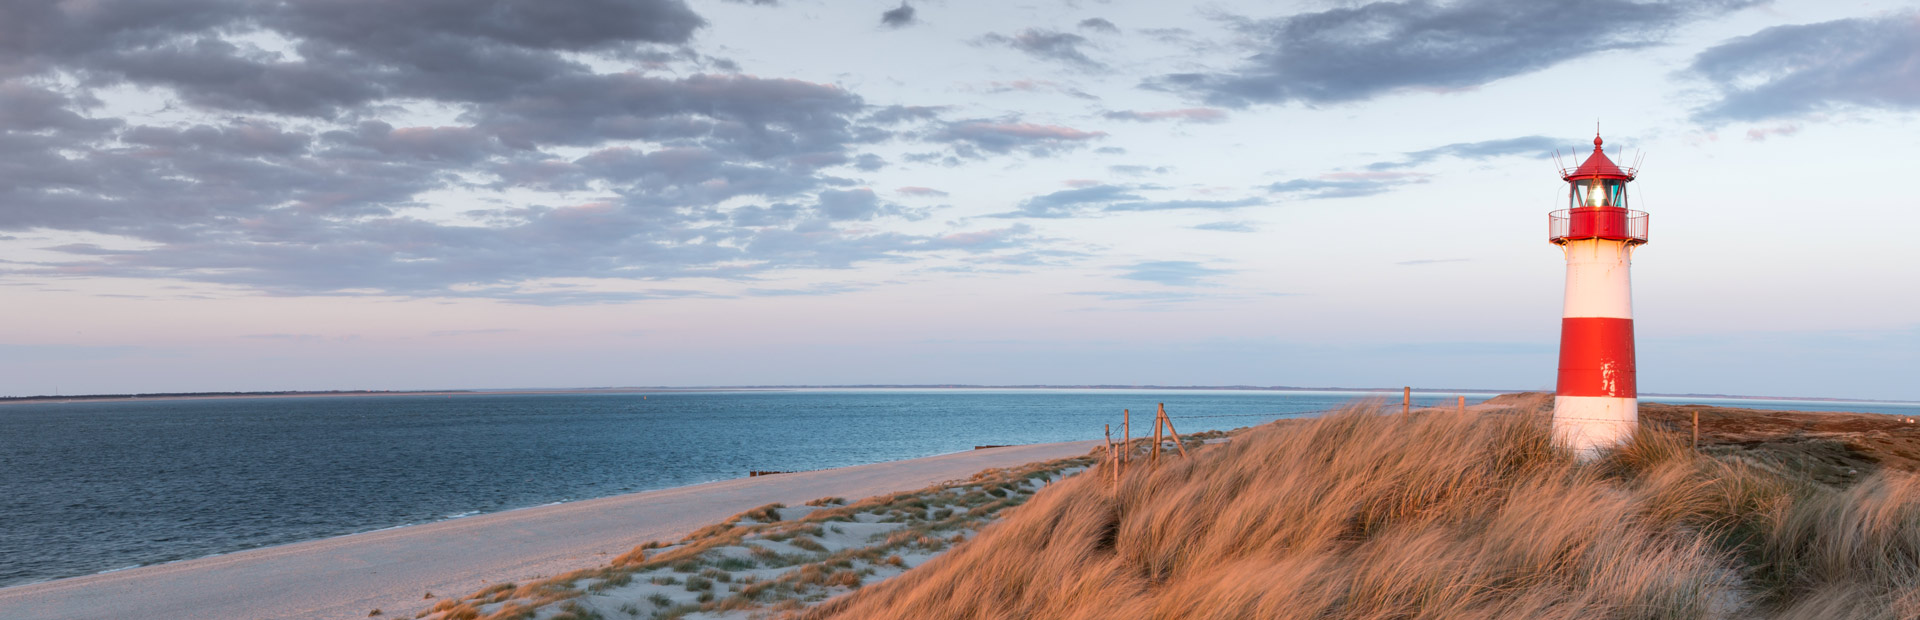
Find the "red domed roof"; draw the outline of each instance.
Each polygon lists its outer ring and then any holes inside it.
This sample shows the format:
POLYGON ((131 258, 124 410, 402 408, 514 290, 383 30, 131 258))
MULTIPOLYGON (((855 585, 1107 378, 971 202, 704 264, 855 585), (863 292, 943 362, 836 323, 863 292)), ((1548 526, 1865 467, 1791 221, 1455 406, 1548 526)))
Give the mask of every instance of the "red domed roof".
POLYGON ((1567 180, 1594 178, 1611 178, 1629 180, 1634 179, 1634 171, 1630 169, 1624 169, 1618 166, 1605 155, 1602 148, 1603 141, 1597 134, 1594 140, 1594 150, 1586 161, 1573 170, 1563 171, 1563 178, 1567 180))

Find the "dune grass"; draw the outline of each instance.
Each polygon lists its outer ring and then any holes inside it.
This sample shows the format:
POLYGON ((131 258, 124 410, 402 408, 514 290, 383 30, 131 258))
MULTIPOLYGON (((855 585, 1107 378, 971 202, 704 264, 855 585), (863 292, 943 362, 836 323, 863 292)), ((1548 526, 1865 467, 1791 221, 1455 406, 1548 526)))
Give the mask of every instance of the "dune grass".
POLYGON ((1843 488, 1796 475, 1790 463, 1752 461, 1735 452, 1699 454, 1673 435, 1650 429, 1597 461, 1581 462, 1553 445, 1540 402, 1500 414, 1435 411, 1399 416, 1364 404, 1321 418, 1268 425, 1152 469, 1136 465, 1114 486, 1102 470, 1054 485, 966 543, 912 571, 794 615, 823 618, 1154 618, 1215 619, 1268 618, 1920 618, 1920 481, 1907 474, 1879 471, 1843 488))
POLYGON ((771 617, 790 614, 812 604, 896 575, 961 541, 1005 510, 1020 506, 1039 489, 1092 465, 1092 457, 1076 457, 976 473, 969 479, 941 483, 918 491, 877 496, 854 502, 837 497, 821 498, 796 509, 779 504, 760 506, 699 529, 677 542, 652 542, 638 546, 604 565, 528 582, 495 584, 464 597, 448 597, 414 616, 427 620, 576 620, 634 618, 655 620, 771 617))

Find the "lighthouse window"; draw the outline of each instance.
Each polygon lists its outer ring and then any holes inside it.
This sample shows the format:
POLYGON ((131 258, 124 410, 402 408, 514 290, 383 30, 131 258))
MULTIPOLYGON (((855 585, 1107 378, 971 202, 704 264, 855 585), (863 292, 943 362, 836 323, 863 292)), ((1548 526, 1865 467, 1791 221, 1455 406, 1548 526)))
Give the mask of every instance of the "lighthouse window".
POLYGON ((1599 207, 1604 206, 1625 207, 1627 203, 1624 182, 1618 180, 1589 179, 1574 181, 1570 197, 1571 207, 1599 207))

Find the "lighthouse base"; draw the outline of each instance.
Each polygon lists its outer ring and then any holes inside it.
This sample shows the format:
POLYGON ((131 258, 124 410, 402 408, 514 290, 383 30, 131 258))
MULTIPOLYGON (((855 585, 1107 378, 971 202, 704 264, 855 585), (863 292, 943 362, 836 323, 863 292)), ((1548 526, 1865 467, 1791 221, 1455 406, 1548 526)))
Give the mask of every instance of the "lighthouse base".
POLYGON ((1637 398, 1565 396, 1555 396, 1552 426, 1553 437, 1557 443, 1572 450, 1583 460, 1595 458, 1603 450, 1619 446, 1630 440, 1637 427, 1637 398))

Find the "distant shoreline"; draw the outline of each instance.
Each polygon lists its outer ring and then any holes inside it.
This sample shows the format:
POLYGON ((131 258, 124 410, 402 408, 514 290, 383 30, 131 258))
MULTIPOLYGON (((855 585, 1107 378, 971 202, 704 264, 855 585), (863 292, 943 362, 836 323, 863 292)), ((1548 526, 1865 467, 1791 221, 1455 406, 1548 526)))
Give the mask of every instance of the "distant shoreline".
MULTIPOLYGON (((1135 385, 990 385, 956 384, 858 384, 854 385, 760 385, 669 387, 534 388, 488 389, 402 390, 263 391, 259 392, 205 392, 26 396, 0 397, 0 405, 26 403, 103 402, 142 400, 190 400, 383 396, 539 395, 547 394, 630 394, 853 389, 911 389, 996 390, 1024 389, 1146 391, 1256 391, 1279 392, 1333 392, 1362 394, 1399 393, 1403 387, 1358 388, 1230 385, 1226 386, 1135 385)), ((1744 400, 1920 404, 1916 401, 1823 397, 1767 396, 1689 393, 1643 393, 1642 397, 1744 400)), ((1413 387, 1414 392, 1496 394, 1519 392, 1525 390, 1433 387, 1413 387)))

